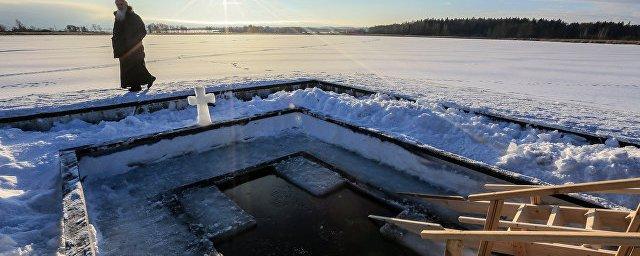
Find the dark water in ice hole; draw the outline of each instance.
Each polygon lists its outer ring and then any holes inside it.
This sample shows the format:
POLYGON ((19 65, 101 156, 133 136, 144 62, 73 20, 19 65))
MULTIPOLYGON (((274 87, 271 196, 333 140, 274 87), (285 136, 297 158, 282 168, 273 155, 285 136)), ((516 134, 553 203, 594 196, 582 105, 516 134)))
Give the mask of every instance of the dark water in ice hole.
POLYGON ((370 214, 394 217, 398 212, 388 208, 347 188, 341 189, 323 198, 316 197, 274 175, 268 175, 223 191, 244 210, 256 218, 257 224, 256 228, 214 246, 226 256, 257 255, 417 255, 410 250, 383 237, 379 230, 379 225, 366 217, 370 214))

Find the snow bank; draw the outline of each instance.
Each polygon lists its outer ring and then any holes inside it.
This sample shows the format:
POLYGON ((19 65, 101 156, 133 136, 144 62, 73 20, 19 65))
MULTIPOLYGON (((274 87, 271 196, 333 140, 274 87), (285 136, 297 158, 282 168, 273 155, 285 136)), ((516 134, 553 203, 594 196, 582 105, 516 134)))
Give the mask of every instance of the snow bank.
MULTIPOLYGON (((485 117, 453 109, 445 109, 437 104, 423 104, 391 100, 383 94, 364 99, 356 99, 350 96, 329 93, 316 89, 288 93, 278 92, 267 99, 261 104, 273 101, 288 102, 357 125, 381 131, 406 140, 426 144, 482 162, 498 166, 522 175, 522 178, 537 182, 556 184, 634 177, 640 177, 640 149, 634 147, 616 148, 605 145, 589 145, 583 138, 554 131, 549 132, 531 128, 523 128, 512 123, 493 121, 485 117)), ((608 202, 602 202, 609 206, 635 208, 638 201, 638 197, 624 196, 607 196, 608 202)))
MULTIPOLYGON (((494 122, 484 117, 455 110, 442 108, 439 104, 424 102, 420 104, 403 101, 394 101, 383 95, 360 99, 314 89, 291 92, 279 92, 266 99, 255 98, 247 103, 232 98, 220 100, 211 110, 215 121, 220 121, 289 107, 293 105, 304 107, 339 120, 381 131, 403 139, 429 145, 489 164, 497 165, 539 181, 553 183, 578 182, 627 177, 638 177, 640 150, 632 147, 614 148, 604 145, 589 145, 579 137, 521 127, 510 123, 494 122)), ((55 251, 58 246, 58 223, 60 216, 58 183, 58 150, 72 147, 168 130, 192 125, 195 121, 196 110, 191 108, 180 111, 161 111, 151 114, 132 116, 117 122, 105 122, 95 125, 76 120, 66 124, 56 124, 49 132, 31 132, 8 128, 0 129, 0 215, 0 253, 21 252, 26 251, 35 254, 47 254, 55 251)), ((638 199, 609 197, 611 206, 622 205, 635 208, 638 199)))
MULTIPOLYGON (((605 145, 589 145, 579 146, 560 143, 542 142, 538 143, 525 143, 521 144, 511 143, 504 154, 495 165, 510 170, 516 170, 520 173, 537 178, 548 183, 557 184, 594 181, 640 177, 640 149, 633 147, 618 148, 605 145)), ((640 201, 640 196, 626 195, 599 195, 613 202, 634 209, 640 201)), ((606 205, 610 202, 602 202, 606 205)))
POLYGON ((579 146, 560 143, 542 142, 538 143, 525 143, 521 144, 511 143, 504 154, 497 163, 498 166, 508 169, 521 169, 530 175, 535 174, 540 178, 549 182, 558 183, 569 181, 587 181, 617 179, 633 177, 640 177, 640 150, 634 147, 617 148, 604 145, 597 145, 579 146))

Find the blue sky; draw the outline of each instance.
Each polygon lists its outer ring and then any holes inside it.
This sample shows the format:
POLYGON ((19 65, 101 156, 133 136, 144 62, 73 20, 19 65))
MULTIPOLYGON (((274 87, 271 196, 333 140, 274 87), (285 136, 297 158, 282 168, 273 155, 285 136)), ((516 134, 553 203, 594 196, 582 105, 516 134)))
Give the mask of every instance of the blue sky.
MULTIPOLYGON (((316 26, 366 26, 398 22, 430 17, 516 17, 558 18, 570 21, 591 21, 606 20, 630 22, 640 25, 640 0, 456 0, 441 1, 429 0, 128 0, 147 23, 158 22, 200 25, 230 25, 254 24, 278 26, 291 25, 316 26)), ((21 19, 25 24, 43 27, 63 27, 67 24, 89 25, 95 23, 109 28, 112 23, 113 0, 0 0, 0 24, 13 25, 16 18, 21 19)))

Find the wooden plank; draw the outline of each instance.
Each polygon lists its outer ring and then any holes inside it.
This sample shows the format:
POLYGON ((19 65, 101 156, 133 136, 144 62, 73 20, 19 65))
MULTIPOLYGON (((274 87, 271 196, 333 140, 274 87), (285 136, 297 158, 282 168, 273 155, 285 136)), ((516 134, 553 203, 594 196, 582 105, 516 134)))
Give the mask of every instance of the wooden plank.
POLYGON ((463 249, 464 251, 463 242, 460 240, 446 240, 445 256, 463 256, 463 249))
POLYGON ((530 203, 534 205, 538 205, 542 204, 542 198, 539 196, 532 196, 534 197, 530 197, 530 203))
MULTIPOLYGON (((631 211, 607 209, 599 209, 600 221, 600 226, 602 230, 617 231, 626 231, 630 220, 626 217, 633 215, 631 211)), ((485 214, 489 205, 489 201, 479 201, 475 202, 465 201, 430 198, 425 198, 428 202, 440 204, 454 211, 464 214, 485 214)), ((559 209, 565 220, 572 221, 568 224, 584 225, 586 221, 586 213, 592 208, 587 208, 571 206, 560 206, 559 209)), ((552 207, 544 205, 542 206, 526 204, 527 222, 532 222, 537 221, 544 223, 547 221, 552 207)), ((512 220, 521 204, 522 203, 505 202, 502 211, 502 216, 512 220)))
MULTIPOLYGON (((587 220, 585 224, 585 228, 586 230, 590 230, 599 229, 598 220, 597 216, 599 212, 595 209, 591 209, 585 214, 587 218, 587 220)), ((601 249, 603 245, 593 244, 583 244, 584 247, 586 247, 594 249, 601 249)))
POLYGON ((426 194, 414 193, 403 192, 399 192, 396 194, 407 196, 415 197, 425 199, 436 199, 451 200, 462 201, 466 201, 465 197, 459 196, 439 195, 426 194))
MULTIPOLYGON (((490 231, 498 229, 499 222, 501 215, 502 208, 505 202, 501 200, 496 200, 490 202, 486 216, 486 222, 484 228, 485 231, 490 231)), ((491 247, 492 245, 490 241, 481 241, 478 251, 478 256, 491 256, 491 247)))
MULTIPOLYGON (((615 251, 605 250, 594 250, 580 246, 549 243, 522 243, 524 246, 524 251, 525 255, 536 256, 565 256, 572 255, 605 256, 611 256, 615 254, 615 251)), ((513 255, 517 255, 518 252, 514 251, 510 252, 508 246, 515 247, 513 243, 505 242, 494 242, 494 252, 495 252, 513 255)))
MULTIPOLYGON (((512 221, 515 222, 519 222, 525 219, 526 215, 526 204, 521 204, 518 209, 512 221)), ((526 250, 526 246, 522 243, 515 242, 513 245, 514 255, 517 256, 524 256, 527 254, 526 250)), ((520 230, 524 230, 525 229, 519 228, 515 228, 510 227, 509 226, 508 231, 520 230)), ((531 204, 537 204, 533 201, 540 198, 538 197, 534 198, 533 196, 531 199, 531 204)), ((500 224, 501 220, 500 222, 499 220, 499 226, 500 224)))
MULTIPOLYGON (((525 189, 532 188, 536 188, 547 187, 549 186, 535 185, 524 185, 502 184, 485 184, 485 189, 492 191, 507 191, 525 189)), ((627 189, 606 190, 597 192, 597 193, 626 194, 632 195, 636 195, 640 194, 640 188, 625 188, 627 189)))
MULTIPOLYGON (((588 230, 580 228, 561 226, 552 226, 543 224, 539 224, 531 223, 499 220, 499 228, 510 228, 514 231, 519 230, 542 231, 565 231, 586 232, 595 231, 593 230, 588 230)), ((482 218, 469 217, 465 216, 461 216, 457 219, 462 223, 478 225, 483 225, 486 223, 486 219, 482 218)))
POLYGON ((485 184, 484 187, 486 190, 493 191, 508 191, 525 189, 532 188, 538 188, 543 187, 545 186, 537 185, 525 185, 505 184, 492 184, 488 183, 490 184, 485 184))
POLYGON ((587 220, 585 224, 585 229, 589 230, 598 229, 597 220, 597 215, 598 211, 595 209, 590 209, 585 215, 587 218, 587 220))
POLYGON ((422 239, 443 240, 483 241, 499 241, 522 242, 535 242, 564 243, 573 244, 588 243, 614 245, 640 246, 640 233, 611 232, 607 231, 580 232, 568 231, 464 231, 456 230, 434 231, 426 230, 421 233, 422 239))
MULTIPOLYGON (((517 244, 522 244, 525 255, 542 256, 557 256, 578 255, 601 256, 614 256, 617 252, 603 249, 599 250, 596 250, 575 245, 571 245, 552 243, 535 243, 526 242, 522 243, 510 242, 506 242, 494 241, 492 251, 498 253, 510 255, 517 255, 518 253, 517 244)), ((479 242, 477 241, 462 241, 465 248, 479 248, 479 242)))
MULTIPOLYGON (((518 208, 518 209, 512 220, 514 222, 520 222, 525 219, 526 215, 526 211, 525 213, 526 208, 526 204, 521 204, 518 208)), ((512 230, 512 227, 509 227, 508 230, 512 230)), ((521 228, 514 228, 519 230, 521 228)))
MULTIPOLYGON (((522 185, 502 184, 485 184, 485 189, 489 190, 490 191, 508 191, 521 189, 530 188, 535 188, 542 187, 544 186, 532 185, 522 185)), ((542 198, 539 196, 534 196, 530 197, 530 203, 534 205, 538 205, 542 204, 542 198)))
POLYGON ((553 205, 551 209, 551 212, 547 221, 547 225, 552 226, 561 226, 563 222, 562 223, 562 219, 559 213, 560 211, 560 207, 557 205, 553 205))
MULTIPOLYGON (((519 249, 524 251, 525 255, 534 256, 565 256, 572 255, 605 256, 614 256, 616 252, 609 250, 596 250, 580 246, 550 243, 517 243, 524 245, 524 248, 518 248, 515 242, 501 242, 497 241, 493 243, 493 252, 511 255, 517 255, 519 249)), ((479 244, 478 242, 468 241, 463 241, 465 247, 470 248, 477 248, 479 244)))
POLYGON ((383 221, 397 226, 419 235, 423 230, 446 230, 440 224, 423 222, 395 218, 383 217, 384 216, 369 215, 368 217, 372 219, 383 221))
MULTIPOLYGON (((391 218, 371 215, 370 218, 391 223, 415 233, 420 234, 422 230, 430 229, 435 230, 446 230, 438 224, 432 223, 414 221, 395 218, 391 218)), ((517 251, 515 249, 521 244, 525 245, 522 250, 526 251, 530 255, 544 255, 541 253, 549 251, 549 246, 545 245, 529 245, 525 243, 513 243, 509 246, 514 247, 509 249, 503 248, 501 250, 499 245, 494 251, 508 254, 517 255, 517 251)), ((565 227, 550 227, 541 224, 521 223, 516 223, 516 227, 522 224, 526 225, 526 228, 532 230, 548 230, 571 231, 580 231, 585 232, 584 229, 565 227)), ((461 222, 466 223, 465 218, 471 219, 474 221, 470 224, 485 224, 485 219, 466 217, 461 217, 461 222)), ((499 221, 500 225, 504 227, 510 227, 506 224, 511 224, 514 222, 504 221, 499 221)), ((579 252, 580 250, 575 248, 565 252, 565 255, 574 255, 570 252, 579 252)), ((611 253, 591 254, 589 255, 597 255, 601 256, 608 255, 614 255, 615 251, 611 253)), ((493 243, 492 247, 496 247, 497 243, 493 243)), ((476 249, 479 243, 475 243, 475 247, 476 249)))
MULTIPOLYGON (((640 204, 639 204, 628 227, 626 232, 631 233, 640 234, 640 221, 640 204)), ((629 246, 620 246, 620 247, 616 255, 617 256, 626 256, 634 254, 640 254, 640 249, 638 248, 639 247, 633 248, 629 246)))
MULTIPOLYGON (((513 245, 514 256, 525 256, 528 254, 527 251, 526 243, 518 242, 514 242, 513 245)), ((495 243, 494 241, 494 245, 495 247, 495 243)), ((493 249, 492 251, 494 251, 493 249)))
POLYGON ((542 196, 548 196, 558 194, 589 192, 593 192, 640 187, 640 178, 631 178, 629 179, 613 180, 564 185, 533 188, 509 191, 494 192, 469 195, 468 199, 471 201, 494 200, 502 200, 521 197, 542 196))

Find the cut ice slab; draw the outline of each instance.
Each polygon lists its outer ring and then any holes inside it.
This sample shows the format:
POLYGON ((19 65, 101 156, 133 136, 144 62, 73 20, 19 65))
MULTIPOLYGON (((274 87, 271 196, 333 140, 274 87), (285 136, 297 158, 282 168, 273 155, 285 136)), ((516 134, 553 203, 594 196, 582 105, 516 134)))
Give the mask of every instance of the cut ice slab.
POLYGON ((256 224, 254 217, 248 214, 216 187, 209 187, 191 190, 183 194, 180 200, 185 212, 193 218, 196 223, 191 223, 197 225, 202 225, 208 237, 215 240, 219 240, 234 236, 255 226, 256 224))
POLYGON ((301 157, 297 157, 279 163, 275 165, 276 172, 292 183, 300 187, 315 196, 324 196, 340 188, 345 184, 345 180, 338 174, 318 164, 301 157))

